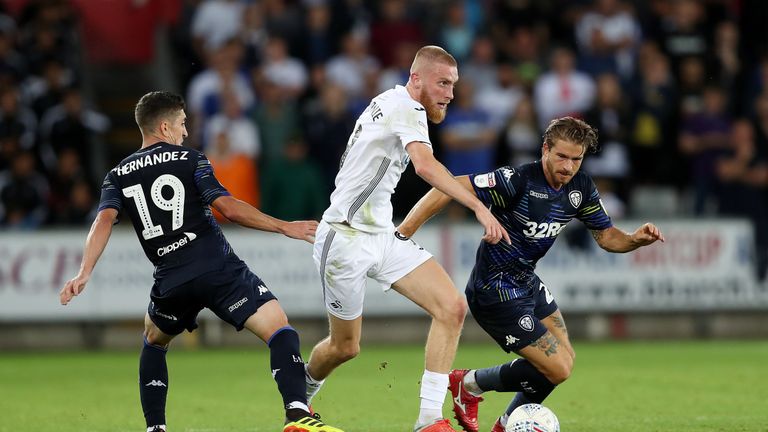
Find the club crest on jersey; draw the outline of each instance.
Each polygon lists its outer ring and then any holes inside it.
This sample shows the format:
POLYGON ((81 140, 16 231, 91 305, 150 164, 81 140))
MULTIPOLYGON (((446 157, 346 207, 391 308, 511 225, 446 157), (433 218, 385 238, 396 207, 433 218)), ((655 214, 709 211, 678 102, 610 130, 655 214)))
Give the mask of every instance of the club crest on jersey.
POLYGON ((524 330, 529 332, 533 331, 534 327, 534 322, 531 316, 529 315, 524 315, 519 319, 518 323, 520 327, 524 330))
POLYGON ((578 208, 582 201, 582 195, 580 191, 571 191, 568 196, 569 198, 570 203, 572 204, 574 208, 578 208))
POLYGON ((474 177, 474 181, 475 185, 479 188, 493 188, 496 184, 495 173, 489 173, 487 174, 481 174, 474 177))
POLYGON ((513 168, 503 167, 505 168, 501 168, 501 170, 502 174, 507 181, 509 181, 512 176, 515 172, 515 169, 513 168))

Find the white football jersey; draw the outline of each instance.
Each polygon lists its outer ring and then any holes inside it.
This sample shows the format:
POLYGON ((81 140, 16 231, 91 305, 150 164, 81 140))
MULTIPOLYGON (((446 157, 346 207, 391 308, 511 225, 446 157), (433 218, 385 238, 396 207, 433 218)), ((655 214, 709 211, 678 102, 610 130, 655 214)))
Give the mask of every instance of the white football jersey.
POLYGON ((356 229, 366 232, 382 232, 393 229, 391 196, 410 159, 404 147, 415 140, 431 147, 428 135, 426 110, 420 103, 411 98, 405 87, 397 85, 394 89, 388 90, 375 97, 358 119, 341 160, 341 165, 335 180, 335 189, 330 198, 331 202, 322 219, 329 223, 346 223, 356 229))

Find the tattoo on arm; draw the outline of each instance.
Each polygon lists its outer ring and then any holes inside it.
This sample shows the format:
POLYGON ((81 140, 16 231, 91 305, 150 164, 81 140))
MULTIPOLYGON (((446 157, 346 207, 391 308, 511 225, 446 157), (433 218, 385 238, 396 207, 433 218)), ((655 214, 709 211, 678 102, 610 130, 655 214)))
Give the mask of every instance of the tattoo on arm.
POLYGON ((599 245, 605 233, 605 230, 591 230, 592 235, 595 240, 599 245))
POLYGON ((550 319, 552 319, 553 325, 557 328, 562 329, 563 333, 567 333, 567 329, 564 321, 562 317, 560 316, 554 316, 550 319))
POLYGON ((549 332, 548 332, 543 336, 533 342, 530 346, 538 348, 544 352, 547 357, 557 354, 557 350, 560 343, 558 339, 549 332))

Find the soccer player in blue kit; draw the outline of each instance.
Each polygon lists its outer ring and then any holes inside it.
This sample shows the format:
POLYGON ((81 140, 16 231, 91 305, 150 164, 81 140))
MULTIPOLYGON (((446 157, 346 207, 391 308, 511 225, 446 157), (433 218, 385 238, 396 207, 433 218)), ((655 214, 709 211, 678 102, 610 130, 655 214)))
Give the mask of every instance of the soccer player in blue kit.
POLYGON ((234 223, 257 230, 281 233, 291 238, 313 242, 317 221, 288 222, 273 218, 232 196, 217 180, 204 153, 181 146, 187 135, 183 98, 169 92, 151 92, 141 98, 135 107, 135 118, 143 138, 141 149, 126 158, 108 173, 103 183, 98 213, 87 237, 80 272, 61 289, 60 300, 64 306, 83 291, 100 256, 105 248, 121 209, 128 214, 147 257, 155 266, 154 281, 145 318, 144 343, 139 366, 140 397, 148 432, 166 431, 165 407, 168 389, 167 350, 172 339, 185 330, 192 331, 197 327, 196 317, 203 308, 209 308, 220 318, 240 330, 246 328, 269 345, 272 374, 283 399, 285 410, 284 432, 343 432, 310 415, 307 403, 303 361, 301 357, 298 334, 290 325, 275 296, 233 251, 212 215, 211 205, 234 223))
MULTIPOLYGON (((541 403, 556 387, 570 376, 575 356, 562 315, 551 293, 534 272, 537 261, 544 256, 566 224, 575 217, 585 224, 600 247, 610 252, 627 252, 665 239, 659 229, 648 222, 629 234, 614 227, 602 204, 598 191, 589 175, 579 171, 584 155, 597 146, 597 132, 583 121, 570 117, 563 117, 550 122, 543 136, 541 160, 514 168, 502 167, 492 172, 457 177, 458 181, 488 206, 510 235, 511 243, 481 243, 477 252, 476 262, 465 291, 470 310, 478 324, 507 352, 514 352, 522 357, 503 364, 476 370, 454 370, 450 373, 449 388, 453 397, 453 410, 460 425, 468 432, 478 432, 477 412, 482 393, 488 391, 517 392, 506 411, 493 426, 492 432, 503 432, 508 415, 517 407, 527 403, 541 403)), ((397 230, 408 238, 425 222, 450 202, 450 198, 433 188, 416 204, 397 230)))

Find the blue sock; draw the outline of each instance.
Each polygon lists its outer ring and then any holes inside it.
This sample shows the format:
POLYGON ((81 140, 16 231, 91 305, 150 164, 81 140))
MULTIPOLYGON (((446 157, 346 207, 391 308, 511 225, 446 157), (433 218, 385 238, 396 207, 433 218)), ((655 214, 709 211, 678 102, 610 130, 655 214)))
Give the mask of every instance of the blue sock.
POLYGON ((518 404, 529 403, 540 403, 552 392, 555 387, 551 382, 526 359, 520 358, 508 363, 487 368, 475 370, 475 378, 479 387, 484 391, 492 390, 500 392, 519 392, 520 396, 515 398, 518 404))
POLYGON ((165 410, 168 388, 168 373, 166 359, 167 349, 162 348, 148 343, 145 338, 143 348, 140 356, 139 375, 140 397, 147 427, 158 425, 165 425, 165 410))
POLYGON ((508 406, 506 410, 506 415, 508 416, 518 407, 525 404, 532 403, 542 403, 543 399, 539 402, 535 402, 529 399, 524 392, 518 392, 508 406))
POLYGON ((272 335, 267 343, 270 349, 270 354, 272 374, 277 383, 278 389, 282 396, 286 410, 300 409, 306 412, 306 386, 304 364, 300 352, 299 336, 292 327, 287 326, 278 330, 272 335))

